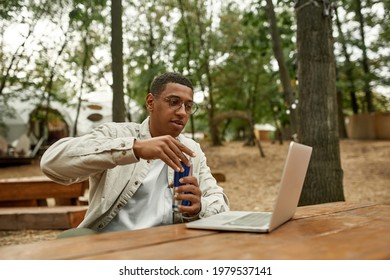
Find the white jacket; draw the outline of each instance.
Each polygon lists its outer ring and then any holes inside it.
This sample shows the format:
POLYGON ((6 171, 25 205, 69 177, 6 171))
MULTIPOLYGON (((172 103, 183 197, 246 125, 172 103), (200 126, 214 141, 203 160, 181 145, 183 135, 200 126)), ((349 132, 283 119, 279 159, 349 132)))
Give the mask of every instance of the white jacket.
MULTIPOLYGON (((78 227, 86 227, 99 231, 105 227, 134 194, 142 183, 151 166, 150 161, 136 158, 132 150, 135 139, 146 139, 151 138, 149 127, 149 117, 142 124, 132 123, 107 123, 98 127, 89 134, 79 137, 69 137, 58 140, 46 150, 41 159, 41 169, 51 179, 59 183, 67 185, 89 179, 89 208, 84 219, 78 227)), ((175 214, 175 223, 183 222, 213 215, 217 213, 229 210, 229 203, 227 198, 212 175, 206 162, 206 158, 198 143, 180 134, 177 139, 195 153, 196 157, 192 158, 193 170, 193 176, 197 177, 202 194, 201 201, 201 210, 196 217, 186 217, 180 214, 175 214)), ((172 183, 174 171, 168 166, 168 178, 172 183)))

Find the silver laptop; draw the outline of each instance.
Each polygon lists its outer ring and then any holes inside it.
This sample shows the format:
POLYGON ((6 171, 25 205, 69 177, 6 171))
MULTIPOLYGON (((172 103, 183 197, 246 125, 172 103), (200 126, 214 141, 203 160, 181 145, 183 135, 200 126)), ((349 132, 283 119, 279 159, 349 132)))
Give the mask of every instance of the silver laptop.
POLYGON ((288 151, 281 179, 279 193, 275 203, 273 212, 259 212, 237 211, 230 211, 224 212, 205 218, 200 219, 186 224, 187 228, 218 230, 256 232, 263 232, 267 233, 272 231, 292 218, 295 213, 299 200, 310 159, 312 151, 312 147, 301 144, 295 142, 291 142, 288 151))

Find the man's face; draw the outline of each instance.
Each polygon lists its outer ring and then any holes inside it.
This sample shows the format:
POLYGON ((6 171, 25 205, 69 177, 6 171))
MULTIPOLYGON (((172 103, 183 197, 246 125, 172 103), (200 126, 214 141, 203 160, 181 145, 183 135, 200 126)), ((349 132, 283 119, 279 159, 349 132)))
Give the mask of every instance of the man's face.
POLYGON ((152 137, 167 135, 171 135, 173 137, 177 137, 183 130, 189 118, 190 114, 186 112, 184 103, 186 104, 193 101, 193 92, 190 87, 175 83, 168 83, 164 91, 157 98, 150 94, 149 93, 146 99, 146 105, 150 115, 150 130, 152 137), (172 108, 172 104, 176 104, 181 101, 185 102, 177 109, 172 108))

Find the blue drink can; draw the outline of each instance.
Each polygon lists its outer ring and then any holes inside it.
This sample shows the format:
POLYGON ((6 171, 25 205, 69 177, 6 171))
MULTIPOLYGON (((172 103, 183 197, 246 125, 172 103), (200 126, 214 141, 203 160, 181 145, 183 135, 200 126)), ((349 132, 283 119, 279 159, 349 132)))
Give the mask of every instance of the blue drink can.
MULTIPOLYGON (((174 174, 174 180, 173 184, 174 188, 178 187, 182 185, 179 181, 181 178, 186 177, 191 175, 191 170, 192 166, 188 166, 181 162, 182 166, 184 170, 183 172, 179 172, 175 171, 174 174)), ((178 211, 178 205, 189 206, 191 205, 190 201, 184 200, 183 201, 179 200, 175 200, 175 198, 173 198, 172 210, 176 212, 178 211)), ((174 190, 173 195, 175 195, 175 191, 174 190)))

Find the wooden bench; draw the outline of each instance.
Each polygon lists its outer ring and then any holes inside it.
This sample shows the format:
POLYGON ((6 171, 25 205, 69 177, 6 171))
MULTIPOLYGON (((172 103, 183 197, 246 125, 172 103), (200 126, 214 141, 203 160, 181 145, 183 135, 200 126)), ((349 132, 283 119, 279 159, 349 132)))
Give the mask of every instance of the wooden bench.
POLYGON ((83 219, 88 208, 88 206, 79 206, 66 206, 44 207, 0 207, 0 230, 12 230, 35 229, 43 230, 44 229, 67 229, 77 227, 83 219))
POLYGON ((44 176, 38 176, 36 177, 13 178, 7 179, 0 179, 0 230, 39 229, 65 229, 75 227, 82 221, 88 208, 80 199, 84 196, 85 192, 88 187, 88 181, 73 184, 68 186, 59 184, 44 176), (48 201, 54 198, 54 203, 50 207, 48 201))
MULTIPOLYGON (((68 186, 59 184, 44 176, 38 176, 36 177, 13 178, 7 179, 0 179, 0 230, 40 229, 65 229, 75 227, 82 221, 88 208, 84 194, 88 187, 88 181, 73 184, 68 186), (54 206, 48 206, 48 199, 52 199, 56 200, 54 206)), ((212 173, 218 182, 224 182, 226 179, 224 173, 212 173)))
POLYGON ((44 176, 37 176, 35 177, 12 178, 6 179, 0 179, 0 207, 39 206, 47 206, 47 199, 51 198, 55 198, 55 205, 76 205, 80 204, 79 197, 82 197, 88 187, 88 181, 81 182, 66 186, 57 183, 44 176))

